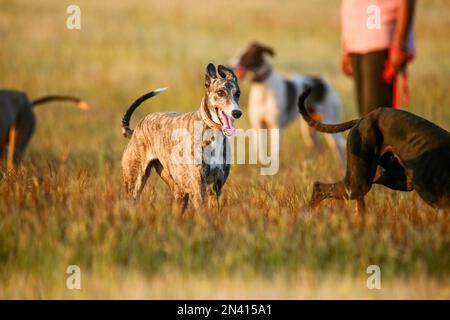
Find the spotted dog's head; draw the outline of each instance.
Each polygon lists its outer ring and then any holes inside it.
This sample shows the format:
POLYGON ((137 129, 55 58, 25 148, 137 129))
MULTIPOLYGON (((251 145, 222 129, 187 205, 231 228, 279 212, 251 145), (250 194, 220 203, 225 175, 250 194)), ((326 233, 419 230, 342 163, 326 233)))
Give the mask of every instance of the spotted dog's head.
POLYGON ((207 66, 205 77, 205 85, 206 91, 205 102, 211 119, 222 131, 226 135, 231 135, 235 133, 234 120, 240 118, 242 114, 239 107, 239 103, 240 91, 236 75, 229 69, 219 64, 217 71, 219 75, 217 75, 215 66, 211 63, 207 66))
POLYGON ((233 58, 231 63, 239 79, 244 78, 247 73, 250 72, 252 73, 254 77, 264 72, 265 68, 269 67, 268 63, 266 59, 266 55, 272 56, 276 55, 275 54, 274 50, 268 46, 261 44, 257 42, 253 42, 246 48, 238 53, 236 57, 233 58))

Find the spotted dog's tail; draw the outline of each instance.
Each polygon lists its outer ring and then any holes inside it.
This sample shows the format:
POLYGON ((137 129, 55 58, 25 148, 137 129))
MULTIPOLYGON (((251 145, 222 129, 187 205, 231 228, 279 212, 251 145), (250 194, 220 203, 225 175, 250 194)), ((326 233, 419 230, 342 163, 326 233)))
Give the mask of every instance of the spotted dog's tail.
POLYGON ((77 103, 79 108, 83 110, 85 110, 89 109, 89 105, 83 100, 79 98, 70 96, 54 95, 48 95, 34 100, 31 102, 31 106, 35 106, 46 103, 54 101, 68 101, 75 102, 77 103))
POLYGON ((137 108, 141 104, 148 99, 155 96, 161 92, 166 90, 168 88, 160 88, 155 90, 154 90, 142 96, 135 101, 127 110, 124 115, 122 119, 122 133, 125 138, 131 138, 133 131, 130 127, 130 119, 133 113, 137 108))
POLYGON ((300 113, 305 121, 307 122, 309 126, 315 129, 320 132, 327 133, 336 133, 345 131, 352 128, 358 123, 359 119, 357 119, 338 124, 325 124, 313 119, 310 115, 305 105, 305 101, 311 92, 311 88, 307 88, 300 96, 298 101, 298 105, 300 113))

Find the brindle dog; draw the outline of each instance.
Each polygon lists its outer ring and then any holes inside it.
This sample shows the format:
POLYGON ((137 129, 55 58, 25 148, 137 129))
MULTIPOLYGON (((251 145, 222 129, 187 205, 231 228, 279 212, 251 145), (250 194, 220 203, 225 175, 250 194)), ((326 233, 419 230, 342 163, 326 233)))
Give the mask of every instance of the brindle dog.
POLYGON ((195 209, 199 210, 210 201, 212 195, 218 200, 223 186, 229 174, 230 167, 229 160, 229 144, 226 136, 234 134, 235 130, 233 124, 234 118, 238 118, 242 115, 238 103, 240 92, 235 74, 220 64, 218 68, 219 78, 213 64, 209 64, 206 71, 205 80, 205 94, 197 111, 188 113, 162 112, 149 114, 139 122, 133 131, 129 126, 130 118, 135 109, 143 102, 164 90, 160 89, 151 92, 137 99, 130 107, 125 114, 122 121, 122 131, 125 137, 130 139, 122 158, 123 175, 127 192, 131 194, 134 199, 138 199, 153 168, 166 183, 174 195, 177 205, 176 210, 184 211, 190 199, 195 209), (180 130, 185 130, 185 138, 188 143, 184 145, 184 150, 178 150, 180 141, 173 136, 180 130), (187 152, 189 159, 179 159, 178 152, 187 152), (207 139, 202 138, 207 130, 211 133, 207 139), (200 146, 200 150, 196 150, 196 146, 200 146), (200 137, 196 136, 200 132, 200 137))

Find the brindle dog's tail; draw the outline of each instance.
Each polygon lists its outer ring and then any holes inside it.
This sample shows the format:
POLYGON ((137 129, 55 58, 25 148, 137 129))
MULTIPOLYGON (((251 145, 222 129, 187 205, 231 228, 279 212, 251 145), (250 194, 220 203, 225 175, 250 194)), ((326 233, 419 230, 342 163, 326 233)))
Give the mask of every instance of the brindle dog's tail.
POLYGON ((83 100, 79 98, 70 96, 54 95, 49 95, 34 100, 31 102, 31 106, 37 106, 37 105, 46 103, 54 101, 68 101, 75 102, 77 103, 79 108, 83 110, 85 110, 89 109, 89 105, 83 100))
POLYGON ((320 132, 327 133, 336 133, 345 131, 352 128, 358 123, 358 119, 338 124, 325 124, 313 119, 306 108, 305 103, 306 98, 308 97, 311 91, 311 88, 306 88, 299 98, 298 103, 299 110, 303 118, 308 124, 310 126, 320 132))
POLYGON ((155 90, 154 90, 142 96, 135 101, 127 110, 122 119, 122 134, 123 134, 125 138, 131 138, 133 131, 130 127, 130 119, 133 113, 137 108, 141 104, 148 99, 155 96, 161 92, 166 90, 168 88, 160 88, 155 90))

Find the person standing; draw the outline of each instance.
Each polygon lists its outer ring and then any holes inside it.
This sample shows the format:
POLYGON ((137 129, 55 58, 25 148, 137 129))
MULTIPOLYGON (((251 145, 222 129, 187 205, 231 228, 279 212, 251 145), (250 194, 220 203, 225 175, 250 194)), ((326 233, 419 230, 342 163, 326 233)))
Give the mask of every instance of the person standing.
POLYGON ((362 116, 379 107, 397 107, 404 102, 399 99, 402 95, 404 99, 407 94, 407 81, 406 66, 413 58, 415 54, 414 33, 414 22, 415 0, 342 0, 341 4, 342 50, 341 67, 344 74, 353 77, 357 95, 357 102, 360 115, 362 116), (403 85, 399 88, 397 78, 401 73, 403 85))

